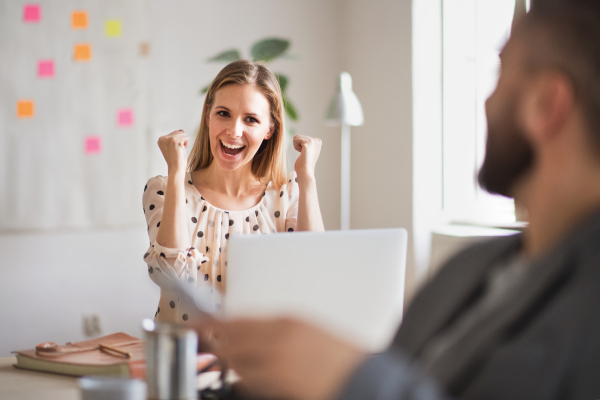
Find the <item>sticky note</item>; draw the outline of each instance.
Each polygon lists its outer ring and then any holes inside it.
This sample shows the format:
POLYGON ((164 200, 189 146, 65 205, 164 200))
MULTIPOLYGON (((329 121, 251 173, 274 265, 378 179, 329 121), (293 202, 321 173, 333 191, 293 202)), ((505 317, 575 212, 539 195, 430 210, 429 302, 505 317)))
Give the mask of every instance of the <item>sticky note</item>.
POLYGON ((83 11, 76 11, 72 13, 72 19, 71 17, 72 24, 72 28, 75 29, 86 29, 88 26, 88 19, 87 12, 83 11))
POLYGON ((118 111, 118 126, 122 127, 126 127, 134 125, 133 124, 133 111, 130 109, 122 109, 118 111))
POLYGON ((101 137, 99 136, 89 136, 85 138, 85 153, 88 154, 97 154, 101 152, 101 137))
POLYGON ((150 51, 149 44, 146 42, 144 42, 140 44, 140 55, 145 57, 146 56, 149 54, 149 49, 150 51))
POLYGON ((91 59, 91 47, 89 44, 81 43, 80 44, 76 44, 74 50, 74 59, 77 61, 87 61, 91 59))
POLYGON ((22 118, 32 118, 34 115, 34 102, 31 100, 21 100, 17 102, 17 117, 22 118))
POLYGON ((40 5, 38 4, 26 4, 24 7, 23 18, 25 22, 28 22, 35 23, 40 21, 41 12, 40 11, 40 5))
POLYGON ((105 26, 105 33, 107 37, 120 37, 121 35, 121 22, 122 21, 114 19, 116 20, 107 20, 105 26))
POLYGON ((41 60, 38 64, 38 76, 44 78, 50 78, 54 76, 54 61, 52 60, 41 60))

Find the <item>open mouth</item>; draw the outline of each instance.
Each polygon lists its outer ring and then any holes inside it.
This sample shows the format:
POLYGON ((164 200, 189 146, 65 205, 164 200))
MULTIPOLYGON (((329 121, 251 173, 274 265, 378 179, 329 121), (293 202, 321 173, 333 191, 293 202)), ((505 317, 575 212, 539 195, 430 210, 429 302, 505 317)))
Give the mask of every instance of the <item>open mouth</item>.
POLYGON ((222 148, 224 153, 231 156, 234 156, 240 153, 244 150, 246 146, 242 145, 235 145, 227 144, 222 141, 220 141, 221 145, 222 148))

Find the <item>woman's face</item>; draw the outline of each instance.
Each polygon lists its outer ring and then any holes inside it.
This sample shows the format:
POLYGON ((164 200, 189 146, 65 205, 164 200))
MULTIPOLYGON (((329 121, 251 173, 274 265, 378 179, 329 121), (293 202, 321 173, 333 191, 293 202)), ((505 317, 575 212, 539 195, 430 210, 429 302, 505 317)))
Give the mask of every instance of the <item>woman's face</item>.
POLYGON ((263 140, 269 139, 273 132, 270 119, 270 104, 264 95, 252 85, 229 84, 218 90, 215 94, 213 105, 208 115, 208 123, 211 151, 217 166, 224 170, 231 171, 236 170, 250 162, 258 150, 263 140))

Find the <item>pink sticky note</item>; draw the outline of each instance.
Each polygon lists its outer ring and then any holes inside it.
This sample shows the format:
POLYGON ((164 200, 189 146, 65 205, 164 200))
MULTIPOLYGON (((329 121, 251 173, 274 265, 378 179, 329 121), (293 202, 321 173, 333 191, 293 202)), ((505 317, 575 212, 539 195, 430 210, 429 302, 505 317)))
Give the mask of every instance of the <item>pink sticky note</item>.
POLYGON ((85 138, 85 152, 88 154, 96 154, 101 152, 101 137, 97 136, 89 136, 85 138))
POLYGON ((133 124, 133 111, 130 109, 120 109, 118 113, 118 125, 122 127, 126 127, 134 125, 133 124))
POLYGON ((43 60, 38 62, 38 76, 41 77, 53 77, 54 75, 54 61, 52 60, 43 60))
POLYGON ((23 17, 25 22, 39 22, 41 13, 40 12, 40 5, 38 4, 26 4, 24 7, 24 12, 23 17))

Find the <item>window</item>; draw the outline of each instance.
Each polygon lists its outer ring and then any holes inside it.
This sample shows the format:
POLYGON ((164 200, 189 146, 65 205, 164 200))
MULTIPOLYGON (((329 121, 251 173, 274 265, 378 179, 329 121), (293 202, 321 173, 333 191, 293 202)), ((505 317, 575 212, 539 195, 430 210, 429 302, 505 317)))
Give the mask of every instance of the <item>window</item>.
POLYGON ((499 53, 509 37, 515 9, 515 0, 442 0, 442 172, 442 208, 451 220, 496 225, 509 224, 515 222, 514 203, 511 199, 488 194, 477 185, 477 173, 484 159, 487 128, 485 102, 496 86, 500 64, 499 53))
POLYGON ((426 276, 431 252, 431 232, 450 223, 471 223, 493 226, 512 226, 515 220, 513 200, 487 194, 477 186, 476 176, 484 156, 487 130, 484 103, 496 86, 499 69, 499 53, 509 36, 516 3, 522 8, 525 0, 413 0, 413 24, 412 28, 413 48, 413 231, 416 280, 426 276))

